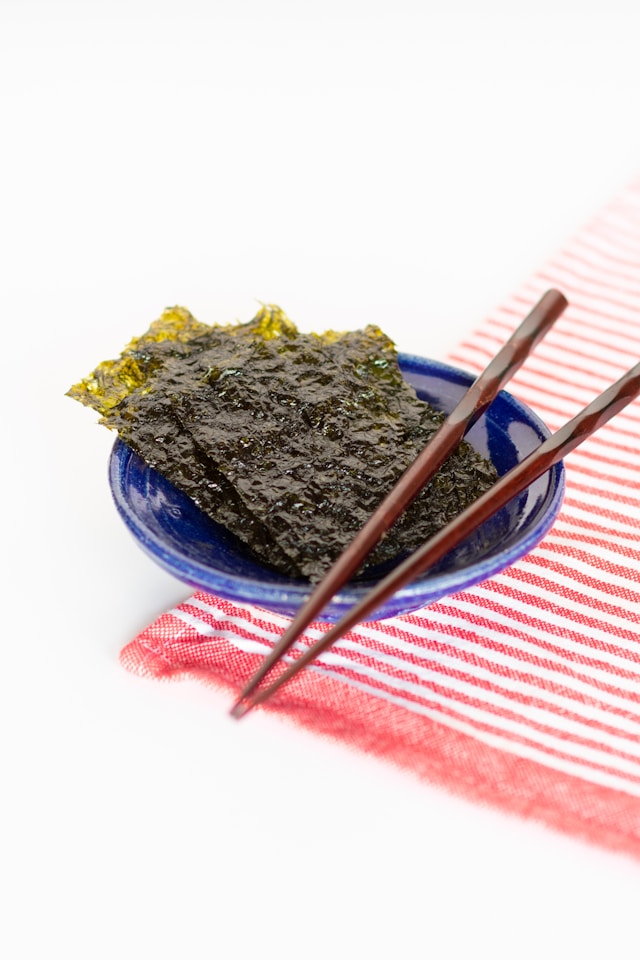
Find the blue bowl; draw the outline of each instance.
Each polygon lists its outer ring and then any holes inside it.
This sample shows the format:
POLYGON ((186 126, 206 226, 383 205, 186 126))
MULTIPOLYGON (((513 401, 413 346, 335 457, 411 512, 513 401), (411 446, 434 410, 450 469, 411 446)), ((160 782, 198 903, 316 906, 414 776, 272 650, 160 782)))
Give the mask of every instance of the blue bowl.
MULTIPOLYGON (((109 481, 117 509, 141 547, 166 571, 192 587, 237 602, 250 603, 291 618, 311 592, 308 582, 289 578, 257 563, 236 538, 201 512, 192 501, 166 481, 121 441, 116 439, 109 462, 109 481)), ((532 550, 553 524, 561 505, 564 489, 564 469, 561 462, 549 470, 430 571, 400 590, 377 611, 374 619, 383 619, 414 611, 492 577, 532 550)), ((492 462, 501 476, 549 436, 547 427, 528 407, 503 390, 466 436, 473 447, 492 462)), ((449 413, 474 380, 473 375, 433 360, 402 354, 399 361, 405 379, 412 384, 421 398, 449 413)), ((369 590, 377 577, 374 569, 363 579, 354 579, 337 594, 325 610, 321 619, 333 623, 369 590)))

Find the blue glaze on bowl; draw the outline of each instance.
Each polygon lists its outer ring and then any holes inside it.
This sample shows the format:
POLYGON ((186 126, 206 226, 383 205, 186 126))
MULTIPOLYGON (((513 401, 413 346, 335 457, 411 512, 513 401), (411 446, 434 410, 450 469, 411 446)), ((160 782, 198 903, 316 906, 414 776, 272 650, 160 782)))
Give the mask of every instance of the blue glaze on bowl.
MULTIPOLYGON (((250 603, 292 617, 312 591, 305 581, 288 578, 256 562, 234 536, 204 515, 192 501, 166 481, 121 441, 116 439, 109 462, 109 480, 117 510, 141 547, 166 571, 193 587, 236 602, 250 603)), ((490 578, 532 550, 553 524, 561 505, 564 491, 564 467, 558 463, 429 572, 399 591, 378 610, 374 619, 383 619, 413 611, 490 578)), ((467 434, 467 440, 503 474, 533 450, 550 433, 541 420, 521 402, 503 390, 486 413, 467 434)), ((473 375, 436 361, 401 353, 400 364, 403 374, 422 399, 449 413, 474 380, 473 375)), ((381 571, 373 571, 365 578, 352 580, 325 609, 322 619, 334 622, 369 590, 381 571)))

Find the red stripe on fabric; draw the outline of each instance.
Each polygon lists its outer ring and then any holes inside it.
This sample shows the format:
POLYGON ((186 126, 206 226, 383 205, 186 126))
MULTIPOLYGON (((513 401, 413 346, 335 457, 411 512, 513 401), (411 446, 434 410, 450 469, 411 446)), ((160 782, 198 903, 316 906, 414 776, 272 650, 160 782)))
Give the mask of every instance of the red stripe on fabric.
MULTIPOLYGON (((530 566, 539 568, 547 574, 553 573, 568 580, 572 580, 583 588, 592 586, 594 577, 586 572, 559 561, 554 560, 537 550, 527 556, 527 562, 530 566)), ((607 580, 605 585, 607 593, 622 600, 632 604, 640 602, 640 590, 634 589, 618 584, 612 580, 607 580)), ((598 599, 594 590, 589 596, 589 603, 595 608, 602 611, 611 609, 609 605, 598 599)), ((607 574, 606 565, 599 566, 599 557, 594 566, 596 570, 607 574)), ((621 607, 622 616, 629 617, 629 611, 621 607)), ((563 584, 561 592, 565 593, 565 588, 563 584)), ((580 559, 575 557, 571 559, 580 559)))
MULTIPOLYGON (((562 410, 557 406, 552 405, 552 401, 558 401, 562 404, 572 407, 577 414, 582 405, 575 398, 575 384, 557 378, 549 375, 548 377, 536 371, 536 375, 547 379, 554 388, 561 382, 574 387, 574 394, 565 393, 561 390, 550 388, 543 393, 540 389, 539 385, 522 371, 512 379, 509 392, 516 396, 526 396, 530 398, 530 403, 560 415, 562 410)), ((583 406, 595 396, 595 391, 585 396, 583 406)))
MULTIPOLYGON (((567 268, 559 267, 555 268, 551 265, 544 271, 539 271, 538 277, 546 283, 537 285, 532 281, 527 285, 527 289, 540 291, 550 285, 554 287, 561 286, 565 294, 574 306, 577 302, 582 306, 584 301, 596 299, 614 309, 619 308, 631 313, 640 311, 640 296, 623 299, 619 296, 621 292, 619 287, 615 284, 608 286, 589 281, 595 288, 600 287, 618 293, 617 297, 609 294, 599 293, 595 294, 591 291, 587 291, 577 282, 575 273, 567 268)), ((622 326, 629 331, 638 325, 635 320, 616 313, 613 319, 622 326)), ((602 311, 598 311, 598 317, 609 316, 602 311)), ((601 325, 594 324, 599 330, 601 325)))
MULTIPOLYGON (((552 367, 546 357, 538 357, 536 363, 529 364, 529 369, 514 376, 511 387, 511 392, 526 390, 529 396, 545 401, 550 397, 559 400, 566 406, 570 406, 577 410, 589 402, 609 384, 612 380, 600 381, 597 387, 593 387, 586 383, 578 383, 574 377, 562 376, 559 372, 553 373, 552 367), (552 389, 557 386, 568 388, 568 392, 562 389, 552 389), (538 381, 544 381, 544 390, 538 381)), ((587 369, 583 370, 573 365, 565 367, 567 371, 574 373, 582 373, 585 379, 595 379, 593 373, 587 369)))
POLYGON ((599 549, 637 563, 640 561, 640 546, 637 542, 638 536, 638 528, 635 532, 635 542, 633 547, 615 540, 588 536, 576 536, 574 531, 567 533, 560 530, 551 530, 545 539, 545 548, 551 549, 555 546, 559 549, 569 549, 580 550, 590 558, 593 550, 599 549))
MULTIPOLYGON (((548 335, 546 341, 538 346, 537 350, 527 361, 527 366, 514 375, 513 381, 520 387, 524 382, 523 377, 527 375, 550 382, 567 383, 583 394, 585 401, 599 392, 629 368, 629 359, 610 360, 610 353, 606 356, 598 356, 591 352, 571 347, 571 353, 567 355, 567 346, 561 331, 556 336, 548 335)), ((531 391, 537 391, 543 398, 546 394, 546 386, 536 386, 535 379, 530 379, 531 391)), ((475 351, 476 346, 472 340, 463 345, 459 350, 475 351)), ((634 354, 630 360, 636 360, 634 354)))
MULTIPOLYGON (((530 656, 517 648, 517 641, 524 641, 564 660, 558 669, 577 678, 585 676, 582 672, 572 668, 572 664, 599 670, 612 676, 638 682, 640 692, 640 660, 633 658, 629 661, 637 669, 624 669, 617 665, 614 669, 607 661, 596 657, 588 634, 576 630, 573 626, 564 626, 552 635, 553 639, 544 639, 540 634, 548 633, 548 623, 537 616, 537 608, 532 606, 528 609, 514 610, 489 596, 482 596, 477 603, 478 614, 445 604, 438 604, 438 610, 445 615, 462 619, 476 628, 473 638, 475 642, 501 653, 508 653, 513 657, 530 656), (495 621, 484 612, 494 616, 498 614, 506 618, 512 615, 515 625, 500 624, 500 633, 514 641, 510 644, 490 640, 495 621), (574 651, 555 642, 564 639, 583 645, 582 652, 574 651), (489 631, 484 635, 481 630, 489 631)), ((617 693, 621 688, 593 678, 588 679, 606 692, 617 693)), ((519 591, 507 589, 503 594, 526 605, 528 598, 519 591)), ((536 658, 541 666, 554 663, 541 656, 536 658)))
MULTIPOLYGON (((554 373, 553 354, 558 348, 548 344, 548 350, 538 346, 538 353, 527 360, 528 371, 537 377, 553 384, 564 384, 575 389, 578 385, 574 377, 564 376, 556 365, 554 373)), ((563 371, 571 373, 576 373, 579 377, 598 381, 598 386, 590 391, 589 397, 585 399, 585 403, 603 389, 602 377, 594 374, 591 368, 570 363, 563 363, 563 371)), ((484 350, 480 350, 475 342, 468 342, 461 347, 452 355, 453 359, 463 363, 470 361, 469 351, 480 352, 488 358, 493 354, 484 350)), ((512 393, 523 387, 525 383, 520 372, 512 381, 508 391, 512 393)), ((542 392, 540 387, 536 385, 530 387, 533 397, 536 393, 543 399, 546 394, 542 392)), ((625 366, 621 365, 616 370, 626 370, 625 366)), ((587 390, 587 385, 581 385, 581 389, 587 390)))
MULTIPOLYGON (((385 676, 423 687, 423 693, 407 690, 417 702, 437 686, 437 681, 432 678, 427 681, 417 679, 410 666, 428 671, 430 675, 441 675, 449 680, 455 680, 479 691, 491 692, 505 700, 543 712, 551 718, 544 727, 563 739, 571 740, 575 735, 552 726, 551 717, 559 717, 585 726, 587 721, 582 713, 536 695, 535 691, 545 691, 578 705, 586 703, 611 717, 610 722, 590 718, 588 722, 595 730, 638 744, 639 733, 630 733, 614 723, 617 718, 639 724, 637 712, 599 700, 594 694, 589 697, 561 683, 544 679, 534 674, 491 661, 472 652, 432 640, 429 648, 432 652, 458 660, 461 666, 446 665, 435 659, 427 661, 415 654, 402 657, 402 667, 376 659, 365 651, 336 647, 336 652, 342 658, 376 670, 376 678, 368 676, 366 682, 384 683, 385 676), (462 665, 491 672, 498 679, 526 685, 526 689, 515 689, 500 683, 494 683, 470 671, 462 669, 462 665)), ((449 701, 460 701, 499 716, 518 716, 507 708, 457 689, 446 688, 449 701)), ((469 639, 473 634, 468 629, 451 632, 460 639, 469 639)), ((590 739, 604 752, 614 752, 615 749, 590 739)), ((343 673, 348 670, 347 665, 337 666, 332 665, 332 669, 343 673)), ((537 722, 528 716, 524 722, 537 728, 537 722)), ((634 756, 633 761, 638 763, 640 777, 640 757, 634 756)), ((358 672, 350 675, 357 678, 358 672)))
POLYGON ((251 627, 256 627, 267 632, 277 634, 279 630, 278 621, 286 622, 286 618, 280 618, 265 611, 261 611, 259 607, 239 605, 229 600, 212 596, 203 592, 198 592, 175 609, 194 611, 199 615, 206 612, 193 604, 194 600, 201 604, 211 608, 212 624, 218 624, 218 620, 213 612, 219 610, 231 617, 245 621, 251 627))
MULTIPOLYGON (((585 336, 583 330, 568 330, 566 325, 554 328, 553 334, 549 334, 546 343, 552 343, 557 344, 558 349, 562 349, 564 340, 569 340, 572 356, 580 356, 593 361, 604 362, 617 369, 625 370, 627 366, 626 361, 612 361, 606 356, 590 353, 575 346, 575 340, 595 347, 599 350, 605 350, 609 353, 620 353, 619 349, 612 347, 609 340, 593 337, 585 336)), ((629 350, 629 356, 634 358, 635 354, 629 350)), ((518 317, 518 312, 514 308, 513 314, 518 317)), ((573 322, 579 323, 578 319, 573 322)), ((509 308, 505 308, 508 312, 509 308)))
POLYGON ((616 250, 618 254, 624 256, 626 263, 635 262, 627 260, 627 254, 637 254, 638 250, 638 238, 635 231, 630 231, 620 227, 614 227, 603 221, 595 228, 593 227, 584 231, 582 236, 592 239, 597 245, 598 241, 616 250))
MULTIPOLYGON (((600 355, 599 351, 606 347, 610 355, 613 350, 610 340, 606 341, 584 338, 584 325, 580 324, 581 330, 573 331, 576 321, 567 318, 565 322, 556 326, 538 346, 527 360, 526 368, 517 373, 518 380, 527 372, 559 383, 568 382, 574 387, 579 386, 574 379, 566 378, 562 373, 573 372, 598 384, 596 389, 601 390, 604 378, 601 371, 594 372, 593 365, 595 360, 600 365, 604 364, 614 371, 625 372, 629 365, 627 360, 616 361, 600 355), (574 348, 573 340, 574 336, 584 343, 590 343, 598 348, 598 354, 574 348), (571 342, 571 360, 568 359, 565 341, 568 337, 571 342), (574 362, 576 357, 583 357, 589 363, 580 365, 574 362), (562 359, 560 365, 557 358, 560 353, 562 359)), ((494 357, 503 340, 495 336, 478 333, 458 347, 457 352, 470 350, 485 357, 487 361, 494 357)), ((636 352, 629 350, 629 357, 635 361, 636 352)), ((615 347, 616 354, 622 353, 622 347, 615 347)), ((587 383, 581 386, 586 391, 591 389, 587 383)))
POLYGON ((593 280, 582 277, 582 283, 578 283, 571 271, 559 266, 548 265, 546 271, 541 271, 522 286, 521 292, 539 298, 549 286, 561 286, 563 292, 569 301, 570 311, 563 313, 563 321, 571 319, 575 322, 592 323, 596 329, 602 329, 602 322, 613 323, 618 334, 635 340, 634 329, 638 325, 635 318, 640 308, 640 296, 624 299, 621 295, 623 291, 616 285, 609 288, 602 287, 593 280), (592 286, 598 289, 606 289, 610 291, 606 294, 593 292, 592 286), (612 296, 611 291, 615 292, 618 296, 612 296), (590 321, 585 317, 592 317, 590 321))
POLYGON ((468 372, 473 373, 480 373, 486 365, 482 363, 472 360, 461 354, 454 352, 449 355, 450 362, 456 364, 468 372))
POLYGON ((615 269, 622 269, 632 274, 636 271, 640 263, 637 258, 627 256, 628 250, 621 245, 613 244, 601 235, 584 230, 574 238, 573 245, 586 250, 598 256, 608 264, 613 264, 615 269))
POLYGON ((601 445, 594 443, 588 449, 576 450, 567 461, 573 472, 574 466, 581 475, 586 475, 590 464, 595 464, 594 472, 601 482, 601 490, 608 493, 609 486, 619 485, 626 487, 636 482, 630 480, 635 474, 636 468, 635 459, 632 455, 615 457, 607 454, 609 450, 613 450, 617 454, 625 453, 625 450, 610 443, 607 448, 607 453, 605 457, 601 445))
MULTIPOLYGON (((406 654, 401 658, 405 664, 428 669, 432 673, 443 673, 448 677, 457 679, 470 685, 493 690, 505 698, 523 702, 552 714, 556 713, 575 722, 584 723, 584 718, 579 714, 562 708, 530 695, 524 697, 519 693, 478 678, 462 670, 450 668, 431 661, 427 664, 418 655, 406 654)), ((562 684, 545 682, 534 675, 504 667, 493 665, 495 675, 543 689, 549 689, 557 695, 580 702, 584 699, 575 695, 573 691, 562 684)), ((346 659, 374 667, 377 673, 413 680, 413 674, 385 663, 381 663, 362 650, 355 652, 340 649, 340 655, 346 659)), ((450 656, 481 669, 492 670, 491 661, 439 642, 431 642, 430 647, 436 652, 450 656)), ((592 721, 592 725, 603 732, 636 742, 638 737, 611 725, 598 721, 592 721)), ((637 719, 635 714, 609 704, 602 704, 603 711, 632 720, 637 719)), ((205 622, 221 631, 229 630, 232 625, 229 621, 209 617, 205 622)), ((596 743, 589 739, 557 730, 556 735, 585 745, 596 743)), ((492 705, 486 705, 488 709, 496 715, 505 715, 510 712, 492 705)), ((397 656, 397 652, 385 642, 377 644, 378 648, 397 656)), ((537 729, 551 731, 555 728, 528 720, 537 729)), ((602 746, 602 750, 626 757, 626 752, 602 746)), ((464 695, 465 702, 474 703, 478 706, 484 703, 464 695)), ((367 681, 383 686, 383 679, 379 676, 375 682, 369 677, 367 681)), ((469 635, 468 631, 454 631, 459 638, 469 635)), ((194 613, 198 614, 207 612, 192 606, 194 613)), ((450 694, 455 699, 460 699, 460 693, 450 694)), ((253 636, 252 631, 246 631, 249 637, 253 636)), ((636 761, 640 764, 640 758, 631 758, 636 761)), ((621 698, 625 695, 617 692, 621 698)), ((413 697, 419 698, 414 692, 413 697)))
MULTIPOLYGON (((573 461, 569 461, 567 465, 567 490, 575 493, 580 491, 596 498, 606 496, 606 500, 618 504, 624 504, 637 510, 640 506, 640 500, 637 498, 609 490, 604 495, 601 486, 593 485, 579 481, 577 477, 586 477, 593 476, 594 472, 579 468, 577 464, 573 461)), ((595 514, 601 514, 601 509, 592 505, 595 514)), ((602 473, 599 478, 602 479, 602 473)), ((606 479, 610 481, 611 477, 606 479)))
POLYGON ((630 528, 626 530, 616 527, 608 527, 594 520, 595 510, 588 519, 576 516, 571 510, 584 509, 584 504, 581 500, 573 498, 569 495, 565 495, 564 502, 564 512, 560 515, 563 522, 582 529, 590 530, 594 533, 599 533, 604 536, 629 538, 638 543, 639 535, 639 521, 632 522, 627 515, 617 513, 611 510, 597 512, 600 518, 626 525, 630 528))
MULTIPOLYGON (((594 540, 583 537, 578 538, 566 535, 560 531, 551 531, 544 541, 544 550, 550 550, 579 559, 588 564, 592 561, 599 571, 605 570, 604 564, 608 564, 607 573, 634 581, 640 580, 640 572, 636 565, 618 564, 586 549, 585 546, 596 547, 594 540)), ((607 543, 605 549, 610 553, 615 553, 619 557, 631 560, 640 560, 640 538, 634 548, 625 543, 607 543)), ((636 528, 636 537, 639 529, 636 528)))
MULTIPOLYGON (((601 761, 590 759, 545 743, 504 726, 474 717, 473 724, 478 731, 484 731, 512 743, 533 748, 540 753, 577 764, 585 768, 613 775, 630 784, 640 785, 640 771, 636 774, 624 771, 612 764, 606 763, 604 755, 601 761)), ((434 682, 430 687, 430 694, 448 698, 448 702, 443 704, 440 700, 431 700, 427 689, 423 696, 410 689, 403 691, 402 698, 416 707, 427 707, 435 713, 469 723, 469 717, 462 711, 456 709, 456 703, 479 710, 488 715, 522 724, 522 717, 513 710, 499 709, 483 699, 462 693, 452 699, 450 688, 434 682)), ((612 748, 604 748, 597 740, 590 740, 527 717, 526 726, 532 730, 566 743, 599 751, 607 756, 619 758, 634 764, 639 764, 637 756, 612 748)), ((366 676, 366 687, 392 697, 396 689, 387 683, 379 676, 366 676)), ((347 680, 359 680, 358 676, 350 673, 346 667, 334 669, 336 673, 341 674, 347 680)))
MULTIPOLYGON (((552 714, 556 713, 575 722, 585 722, 580 714, 553 705, 544 700, 530 695, 524 698, 519 693, 478 678, 462 670, 449 668, 432 661, 425 665, 424 660, 415 655, 406 655, 402 658, 405 664, 428 669, 432 673, 442 673, 449 677, 486 690, 493 690, 505 698, 523 702, 552 714)), ((562 684, 545 682, 536 676, 501 666, 493 665, 495 675, 543 689, 549 689, 557 695, 580 702, 581 697, 576 697, 573 691, 562 684)), ((398 677, 413 678, 412 674, 376 660, 363 651, 339 650, 341 656, 374 667, 378 674, 388 674, 398 677)), ((491 670, 493 664, 485 658, 438 642, 432 642, 431 648, 441 654, 446 654, 481 669, 491 670)), ((218 618, 188 603, 180 605, 180 609, 190 608, 194 616, 204 616, 206 625, 214 627, 220 634, 226 631, 235 631, 232 621, 218 618)), ((635 742, 638 738, 601 721, 592 721, 592 725, 603 732, 615 735, 621 739, 628 738, 635 742)), ((173 636, 161 646, 157 643, 147 643, 148 650, 156 656, 167 658, 167 644, 170 642, 174 658, 176 653, 176 640, 173 636)), ((636 715, 609 704, 604 704, 602 710, 633 720, 636 715)), ((560 731, 557 735, 584 745, 594 743, 586 738, 560 731)), ((198 632, 197 628, 188 626, 187 630, 190 640, 198 638, 205 643, 212 641, 198 632)), ((231 613, 235 617, 246 612, 226 602, 225 613, 231 613)), ((488 704, 486 708, 496 715, 506 715, 510 712, 488 704)), ((464 701, 479 707, 483 702, 464 694, 464 701)), ((377 647, 397 656, 397 651, 384 642, 377 647)), ((537 729, 551 731, 553 727, 528 720, 537 729)), ((626 758, 626 753, 609 747, 601 748, 626 758)), ((255 633, 250 630, 241 630, 241 635, 254 639, 255 633)), ((468 631, 455 631, 454 635, 460 637, 469 636, 468 631)), ((382 686, 383 682, 380 675, 376 681, 366 680, 382 686)), ((264 626, 272 630, 273 625, 263 621, 264 626)), ((455 699, 460 699, 460 693, 450 694, 455 699)))
MULTIPOLYGON (((594 261, 593 257, 588 255, 595 253, 592 249, 587 248, 583 249, 584 245, 579 245, 576 240, 576 246, 581 246, 580 251, 573 248, 568 248, 562 251, 562 258, 566 257, 575 262, 583 264, 592 273, 620 281, 624 282, 628 289, 632 289, 635 291, 640 288, 635 282, 637 278, 633 271, 624 270, 614 267, 609 263, 605 266, 600 262, 594 261)), ((596 255, 602 260, 607 259, 596 251, 596 255)))
POLYGON ((233 605, 230 601, 220 600, 220 605, 214 604, 204 598, 199 601, 207 604, 211 610, 206 610, 196 606, 188 600, 178 606, 176 610, 188 614, 218 630, 224 629, 236 636, 240 636, 264 644, 266 648, 270 645, 269 639, 261 636, 256 632, 256 628, 262 630, 276 638, 280 631, 274 622, 254 620, 247 609, 233 605), (246 627, 242 623, 246 621, 246 627))
MULTIPOLYGON (((627 331, 621 331, 611 327, 611 321, 607 320, 608 329, 604 330, 603 325, 583 318, 574 309, 571 313, 567 312, 537 347, 531 358, 546 356, 556 364, 560 370, 572 362, 575 356, 583 357, 592 363, 603 364, 619 369, 628 367, 627 359, 637 357, 635 338, 631 337, 627 331), (601 333, 602 337, 590 337, 584 332, 592 330, 601 333), (618 353, 623 353, 624 359, 616 359, 618 353), (628 347, 621 347, 622 340, 628 343, 628 347), (585 349, 580 348, 579 343, 585 343, 585 349), (567 353, 567 346, 571 346, 571 353, 567 353)), ((521 311, 516 307, 505 307, 500 309, 515 318, 521 316, 521 311)), ((474 343, 475 334, 465 342, 474 343)))
POLYGON ((608 262, 614 263, 616 267, 630 268, 629 274, 633 274, 640 266, 640 258, 630 258, 615 251, 615 245, 611 244, 602 245, 595 242, 599 238, 592 234, 583 233, 579 236, 574 241, 579 247, 583 247, 589 251, 595 253, 608 262), (591 239, 587 239, 590 235, 591 239))
MULTIPOLYGON (((219 645, 224 639, 216 636, 215 642, 199 633, 197 629, 181 622, 177 632, 171 621, 171 617, 166 615, 160 629, 149 630, 146 637, 139 638, 137 645, 145 649, 155 662, 162 662, 161 671, 166 670, 168 644, 172 651, 173 667, 169 675, 174 674, 175 662, 176 632, 180 635, 183 645, 186 638, 198 641, 201 654, 200 669, 207 669, 212 659, 216 659, 219 645)), ((576 762, 575 755, 538 744, 535 740, 476 721, 476 725, 480 728, 493 731, 505 739, 532 746, 541 751, 576 762)), ((549 725, 528 721, 532 729, 543 731, 557 738, 591 747, 599 745, 595 742, 564 731, 559 731, 549 725)), ((456 699, 470 706, 474 706, 497 716, 509 717, 520 722, 519 716, 511 711, 502 710, 468 695, 458 693, 456 699)), ((579 757, 578 762, 584 766, 610 773, 632 782, 640 778, 607 765, 579 757)), ((394 691, 385 685, 382 678, 367 678, 367 683, 380 690, 394 691)), ((606 752, 634 762, 640 761, 631 755, 627 756, 626 752, 607 747, 606 752)), ((429 688, 440 695, 451 696, 447 688, 432 683, 429 688)), ((235 650, 230 662, 238 663, 248 656, 235 650)), ((411 692, 402 695, 418 704, 423 698, 411 692)), ((372 658, 365 654, 360 661, 372 664, 372 658)), ((533 697, 526 701, 534 706, 538 703, 533 697)), ((436 710, 441 711, 441 704, 431 704, 436 710)), ((571 717, 570 711, 562 711, 563 715, 571 717)), ((543 709, 547 708, 546 701, 540 701, 543 709)), ((342 655, 349 656, 350 651, 341 651, 342 655)), ((505 692, 502 688, 495 688, 504 696, 505 692)), ((461 670, 454 673, 466 676, 461 670)), ((193 663, 187 661, 187 665, 193 667, 193 663)), ((462 713, 457 716, 466 719, 462 713)), ((229 624, 223 624, 225 630, 229 624)), ((601 725, 601 729, 605 730, 605 725, 601 725)), ((190 648, 185 644, 185 651, 190 648)), ((130 650, 129 658, 133 657, 130 650)))
MULTIPOLYGON (((591 639, 588 633, 576 629, 576 624, 567 624, 555 634, 549 634, 547 622, 539 618, 537 608, 530 605, 528 595, 508 587, 496 596, 484 595, 476 598, 476 613, 446 604, 437 604, 437 611, 443 615, 462 621, 463 628, 438 623, 438 632, 462 637, 467 630, 467 639, 490 650, 517 658, 522 658, 533 665, 546 666, 551 670, 554 662, 542 656, 536 657, 518 648, 518 642, 524 641, 538 648, 544 653, 552 654, 562 661, 558 669, 577 677, 585 677, 582 671, 573 668, 572 664, 596 669, 611 676, 640 682, 640 660, 632 656, 629 660, 629 668, 613 667, 605 660, 598 658, 590 643, 591 639), (500 623, 499 634, 508 639, 504 643, 493 639, 492 633, 495 629, 495 616, 499 615, 507 619, 511 613, 514 624, 510 626, 500 623), (524 609, 512 610, 498 598, 507 596, 522 603, 524 609), (562 638, 581 645, 582 652, 576 652, 561 645, 562 638), (546 633, 551 639, 544 639, 540 635, 546 633), (472 629, 470 634, 464 625, 470 625, 472 629)), ((587 682, 599 685, 608 692, 630 696, 612 682, 590 678, 587 682)), ((432 629, 430 620, 426 629, 432 629)))
MULTIPOLYGON (((610 488, 620 486, 622 490, 629 489, 633 491, 640 488, 640 482, 630 480, 628 476, 622 478, 611 474, 605 469, 600 469, 590 468, 585 465, 588 462, 593 462, 593 459, 583 461, 575 457, 570 461, 572 475, 579 475, 582 477, 587 477, 604 482, 608 485, 607 490, 607 497, 615 499, 619 494, 610 488)), ((627 502, 638 502, 634 497, 631 501, 626 497, 627 502)), ((627 466, 625 468, 628 472, 631 468, 627 466)), ((606 466, 606 462, 602 465, 606 466)))
MULTIPOLYGON (((325 736, 391 763, 423 780, 454 792, 470 800, 490 803, 506 811, 536 820, 589 842, 640 857, 640 805, 636 797, 545 766, 538 762, 481 742, 465 733, 314 672, 309 670, 275 696, 272 705, 257 709, 275 710, 316 734, 325 736)), ((217 688, 235 692, 256 666, 257 657, 238 657, 237 651, 227 641, 220 641, 209 670, 187 667, 180 676, 193 678, 217 688)), ((123 661, 138 664, 145 654, 134 650, 136 640, 123 651, 123 661)))
MULTIPOLYGON (((625 641, 640 642, 639 631, 631 627, 623 627, 606 619, 606 614, 623 621, 628 620, 628 611, 623 607, 601 601, 595 604, 593 609, 588 615, 565 605, 568 601, 577 605, 584 604, 585 597, 582 590, 569 588, 566 584, 559 586, 557 582, 543 575, 546 565, 538 564, 539 569, 533 573, 521 566, 512 566, 503 572, 501 579, 491 580, 491 591, 516 598, 522 602, 532 604, 532 599, 527 593, 518 591, 515 584, 521 582, 534 586, 538 594, 535 601, 538 607, 548 613, 553 613, 564 623, 594 629, 625 641)), ((637 660, 636 655, 630 653, 623 647, 613 642, 608 643, 591 638, 591 642, 596 650, 600 649, 636 664, 637 660)), ((530 554, 528 560, 532 562, 536 554, 530 554)))

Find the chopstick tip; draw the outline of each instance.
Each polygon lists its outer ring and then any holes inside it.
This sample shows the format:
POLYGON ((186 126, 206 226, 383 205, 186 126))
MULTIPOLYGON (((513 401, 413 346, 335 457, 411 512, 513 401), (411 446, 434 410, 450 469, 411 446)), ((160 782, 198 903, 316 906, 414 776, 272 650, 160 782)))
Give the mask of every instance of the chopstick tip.
POLYGON ((230 716, 237 720, 241 719, 251 709, 252 703, 239 699, 233 706, 230 711, 230 716))

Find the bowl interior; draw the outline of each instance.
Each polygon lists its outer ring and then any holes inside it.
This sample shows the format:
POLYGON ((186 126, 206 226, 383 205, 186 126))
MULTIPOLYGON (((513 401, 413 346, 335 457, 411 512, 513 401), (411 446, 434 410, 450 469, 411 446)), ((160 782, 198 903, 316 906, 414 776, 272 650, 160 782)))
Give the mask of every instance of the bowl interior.
MULTIPOLYGON (((118 439, 110 456, 109 479, 117 510, 143 549, 163 568, 190 586, 234 601, 251 603, 287 616, 293 616, 312 589, 305 581, 290 579, 256 562, 237 538, 203 514, 192 501, 166 481, 118 439)), ((532 549, 550 527, 560 507, 564 485, 563 464, 557 464, 441 561, 436 568, 396 593, 376 613, 377 620, 410 612, 490 577, 532 549)), ((474 448, 494 463, 499 474, 505 473, 550 434, 542 421, 523 404, 503 391, 466 436, 474 448)), ((404 377, 413 385, 420 397, 448 413, 475 379, 472 375, 451 366, 401 353, 400 362, 404 377)), ((371 570, 365 578, 352 580, 333 600, 322 615, 324 620, 335 621, 366 592, 383 570, 371 570)))

